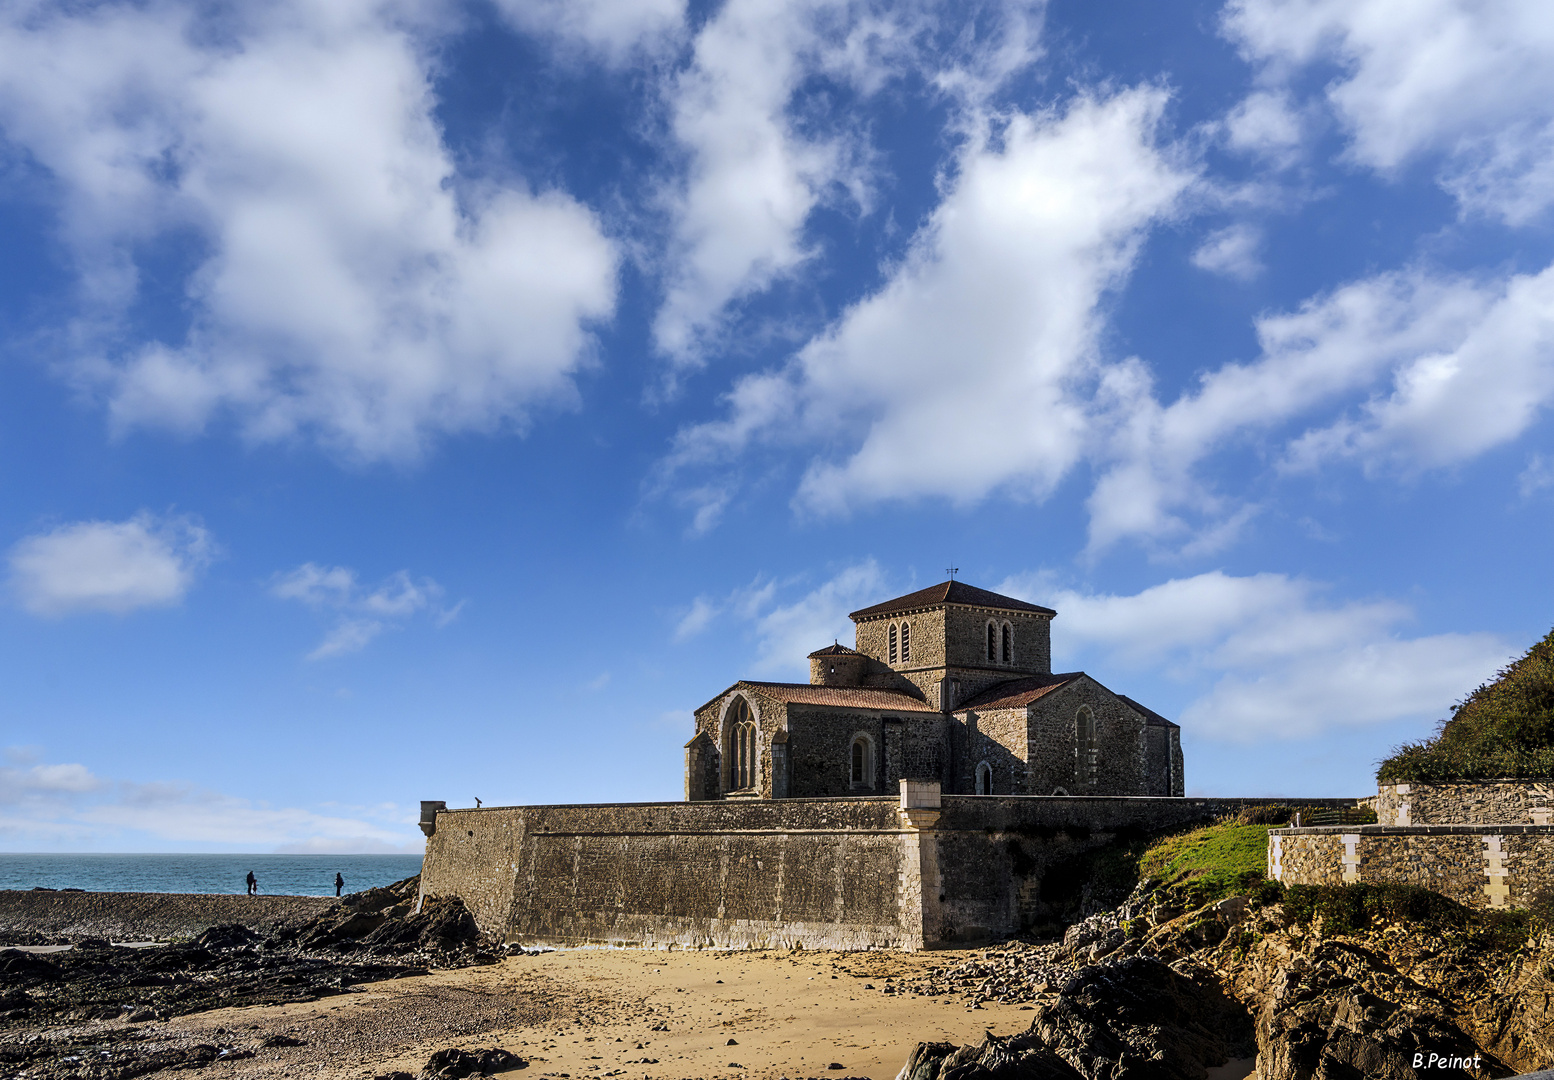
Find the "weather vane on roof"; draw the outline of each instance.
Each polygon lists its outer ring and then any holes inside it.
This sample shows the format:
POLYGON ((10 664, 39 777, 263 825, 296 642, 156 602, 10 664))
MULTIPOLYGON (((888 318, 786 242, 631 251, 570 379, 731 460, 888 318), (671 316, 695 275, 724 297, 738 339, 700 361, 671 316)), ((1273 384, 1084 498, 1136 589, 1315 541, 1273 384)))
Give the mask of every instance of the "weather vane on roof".
POLYGON ((956 572, 958 573, 959 568, 947 568, 946 572, 949 576, 950 580, 954 580, 956 572))

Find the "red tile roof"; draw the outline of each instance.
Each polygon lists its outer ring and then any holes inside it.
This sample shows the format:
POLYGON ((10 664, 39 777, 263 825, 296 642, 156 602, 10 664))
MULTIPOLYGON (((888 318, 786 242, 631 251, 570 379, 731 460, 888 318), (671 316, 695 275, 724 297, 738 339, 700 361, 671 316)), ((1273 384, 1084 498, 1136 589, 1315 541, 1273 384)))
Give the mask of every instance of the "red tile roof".
POLYGON ((955 707, 957 712, 963 709, 989 710, 1024 707, 1041 697, 1066 685, 1083 676, 1084 672, 1074 672, 1018 678, 997 684, 955 707))
POLYGON ((879 688, 825 686, 802 683, 761 682, 742 680, 736 686, 748 686, 762 694, 786 703, 881 710, 937 713, 939 710, 920 699, 903 692, 879 688))
POLYGON ((888 614, 899 611, 951 604, 1056 615, 1055 610, 971 586, 959 581, 952 580, 851 613, 849 617, 854 620, 888 614))

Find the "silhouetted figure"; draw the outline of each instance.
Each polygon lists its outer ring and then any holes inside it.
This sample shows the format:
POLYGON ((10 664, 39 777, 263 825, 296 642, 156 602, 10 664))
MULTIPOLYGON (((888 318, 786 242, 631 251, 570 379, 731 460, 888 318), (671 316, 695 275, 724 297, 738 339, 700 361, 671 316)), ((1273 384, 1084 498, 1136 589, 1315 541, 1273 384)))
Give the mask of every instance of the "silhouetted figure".
POLYGON ((475 800, 476 802, 476 808, 480 808, 482 804, 482 800, 477 796, 475 800))
POLYGON ((252 870, 247 873, 246 879, 247 891, 248 896, 257 894, 257 880, 252 870))
POLYGON ((335 879, 336 896, 340 898, 342 891, 344 882, 341 874, 337 872, 335 879))

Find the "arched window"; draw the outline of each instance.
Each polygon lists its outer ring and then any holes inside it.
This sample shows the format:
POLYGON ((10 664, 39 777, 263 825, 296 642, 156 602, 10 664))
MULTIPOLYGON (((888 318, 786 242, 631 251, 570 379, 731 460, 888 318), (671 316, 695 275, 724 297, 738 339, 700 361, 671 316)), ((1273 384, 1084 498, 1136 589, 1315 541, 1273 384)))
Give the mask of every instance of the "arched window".
POLYGON ((1078 772, 1080 781, 1092 785, 1096 783, 1098 762, 1098 744, 1095 719, 1088 705, 1080 707, 1077 718, 1077 733, 1079 768, 1078 772))
POLYGON ((996 662, 997 658, 997 629, 994 623, 990 621, 987 625, 987 645, 986 654, 988 662, 996 662))
POLYGON ((727 743, 724 757, 728 765, 728 790, 744 790, 756 787, 758 782, 758 729, 748 703, 744 698, 736 698, 729 711, 727 743))
POLYGON ((851 787, 872 788, 874 781, 873 743, 868 736, 860 734, 855 736, 850 749, 849 775, 851 787))
POLYGON ((904 622, 900 626, 901 636, 901 659, 903 662, 911 660, 910 629, 910 623, 904 622))
POLYGON ((991 767, 985 760, 976 767, 976 786, 975 790, 977 795, 992 795, 992 772, 991 767))
POLYGON ((898 659, 898 631, 897 624, 891 623, 889 627, 889 663, 896 663, 898 659))
POLYGON ((1013 640, 1012 625, 1006 621, 1002 628, 1002 661, 1006 664, 1013 664, 1013 640))

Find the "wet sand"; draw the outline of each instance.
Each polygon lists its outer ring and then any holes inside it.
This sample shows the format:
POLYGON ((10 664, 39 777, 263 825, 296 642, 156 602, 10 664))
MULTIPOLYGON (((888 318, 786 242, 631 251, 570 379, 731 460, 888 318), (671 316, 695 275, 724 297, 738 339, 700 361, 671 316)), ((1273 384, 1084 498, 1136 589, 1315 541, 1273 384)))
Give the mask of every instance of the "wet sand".
POLYGON ((495 965, 446 971, 362 987, 358 992, 304 1004, 216 1010, 140 1027, 146 1037, 254 1048, 254 1058, 211 1064, 207 1076, 369 1078, 398 1070, 417 1075, 433 1052, 449 1047, 507 1049, 530 1061, 522 1077, 791 1077, 895 1077, 918 1041, 978 1042, 986 1029, 1006 1035, 1029 1025, 1029 1007, 989 1003, 972 1009, 970 999, 887 993, 890 981, 963 960, 968 953, 676 952, 584 949, 508 958, 495 965), (262 1048, 259 1042, 276 1034, 298 1039, 302 1046, 262 1048))

